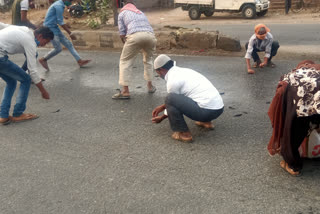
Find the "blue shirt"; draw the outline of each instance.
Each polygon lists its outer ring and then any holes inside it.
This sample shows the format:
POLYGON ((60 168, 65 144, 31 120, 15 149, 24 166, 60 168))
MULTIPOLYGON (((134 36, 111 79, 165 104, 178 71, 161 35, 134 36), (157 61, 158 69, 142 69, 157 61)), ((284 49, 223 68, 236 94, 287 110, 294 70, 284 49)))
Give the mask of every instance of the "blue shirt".
POLYGON ((153 33, 153 30, 151 26, 148 21, 147 17, 144 14, 144 13, 139 14, 132 11, 127 10, 123 10, 119 15, 118 20, 119 34, 122 35, 128 35, 133 34, 137 32, 149 32, 153 33))
POLYGON ((46 14, 45 20, 44 22, 44 26, 49 27, 52 32, 56 35, 62 32, 60 30, 58 26, 59 24, 60 26, 65 24, 63 20, 63 15, 65 6, 63 1, 62 0, 58 0, 50 6, 46 14))

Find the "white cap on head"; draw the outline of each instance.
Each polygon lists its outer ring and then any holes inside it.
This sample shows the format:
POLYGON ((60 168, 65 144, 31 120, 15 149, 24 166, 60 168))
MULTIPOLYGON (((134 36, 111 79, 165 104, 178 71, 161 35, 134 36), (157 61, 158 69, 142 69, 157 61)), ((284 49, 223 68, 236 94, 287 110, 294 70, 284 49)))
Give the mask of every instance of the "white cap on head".
POLYGON ((172 59, 168 56, 164 54, 162 54, 158 56, 154 61, 154 69, 158 69, 162 67, 168 62, 172 59))

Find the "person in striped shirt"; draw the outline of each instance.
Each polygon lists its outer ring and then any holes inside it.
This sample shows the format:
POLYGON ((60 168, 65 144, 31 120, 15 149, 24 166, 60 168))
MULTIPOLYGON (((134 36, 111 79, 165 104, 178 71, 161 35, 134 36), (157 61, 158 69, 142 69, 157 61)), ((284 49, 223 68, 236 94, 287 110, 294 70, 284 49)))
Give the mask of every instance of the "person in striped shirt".
POLYGON ((120 59, 119 68, 119 83, 122 87, 122 90, 118 93, 112 96, 113 99, 129 99, 130 97, 129 87, 130 81, 130 75, 132 74, 132 70, 135 57, 136 57, 141 50, 143 55, 144 71, 144 78, 147 82, 147 91, 150 93, 154 93, 156 90, 152 83, 153 73, 153 57, 156 47, 156 39, 152 28, 147 18, 144 13, 137 9, 133 1, 131 0, 124 0, 125 5, 122 9, 118 17, 118 24, 120 37, 124 45, 121 55, 120 59))

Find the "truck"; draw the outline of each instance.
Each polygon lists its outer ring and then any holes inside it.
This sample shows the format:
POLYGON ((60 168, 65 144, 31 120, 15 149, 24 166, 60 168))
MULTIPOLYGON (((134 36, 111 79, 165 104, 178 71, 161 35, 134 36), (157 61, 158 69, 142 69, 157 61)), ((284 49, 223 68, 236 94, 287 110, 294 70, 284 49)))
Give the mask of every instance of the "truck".
POLYGON ((241 12, 244 18, 251 19, 267 14, 268 10, 270 6, 270 0, 174 0, 175 7, 182 7, 182 10, 188 11, 189 16, 191 20, 196 20, 200 18, 201 14, 203 14, 207 17, 212 16, 216 12, 235 12, 239 13, 241 12))

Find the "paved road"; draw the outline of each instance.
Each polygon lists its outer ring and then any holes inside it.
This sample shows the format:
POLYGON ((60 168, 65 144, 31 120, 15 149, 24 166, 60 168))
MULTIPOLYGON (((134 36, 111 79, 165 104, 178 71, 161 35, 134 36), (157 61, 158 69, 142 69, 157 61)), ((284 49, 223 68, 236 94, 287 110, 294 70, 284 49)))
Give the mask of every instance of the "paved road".
MULTIPOLYGON (((39 114, 40 118, 34 121, 0 127, 0 214, 27 213, 40 214, 75 213, 271 213, 320 213, 319 161, 306 161, 302 177, 296 178, 290 176, 279 167, 280 157, 270 157, 265 149, 271 133, 270 123, 267 116, 268 104, 272 99, 278 78, 295 65, 297 61, 276 61, 278 68, 260 70, 254 75, 247 75, 242 58, 214 57, 195 57, 173 56, 179 65, 197 69, 211 80, 220 92, 224 92, 225 113, 215 121, 216 129, 212 131, 205 131, 195 126, 192 121, 187 120, 195 141, 191 144, 176 142, 170 138, 171 131, 167 120, 157 126, 150 123, 152 109, 163 102, 166 94, 164 81, 156 76, 154 82, 158 90, 154 95, 147 94, 140 61, 136 61, 132 79, 132 99, 128 101, 115 101, 110 98, 117 87, 119 54, 104 52, 82 52, 81 56, 93 58, 94 62, 88 68, 78 69, 68 52, 64 52, 50 62, 51 72, 42 74, 47 78, 45 84, 51 95, 51 101, 42 100, 36 88, 32 87, 27 111, 39 114)), ((24 57, 12 57, 13 60, 21 64, 24 57)), ((0 91, 5 85, 0 81, 0 91)))

